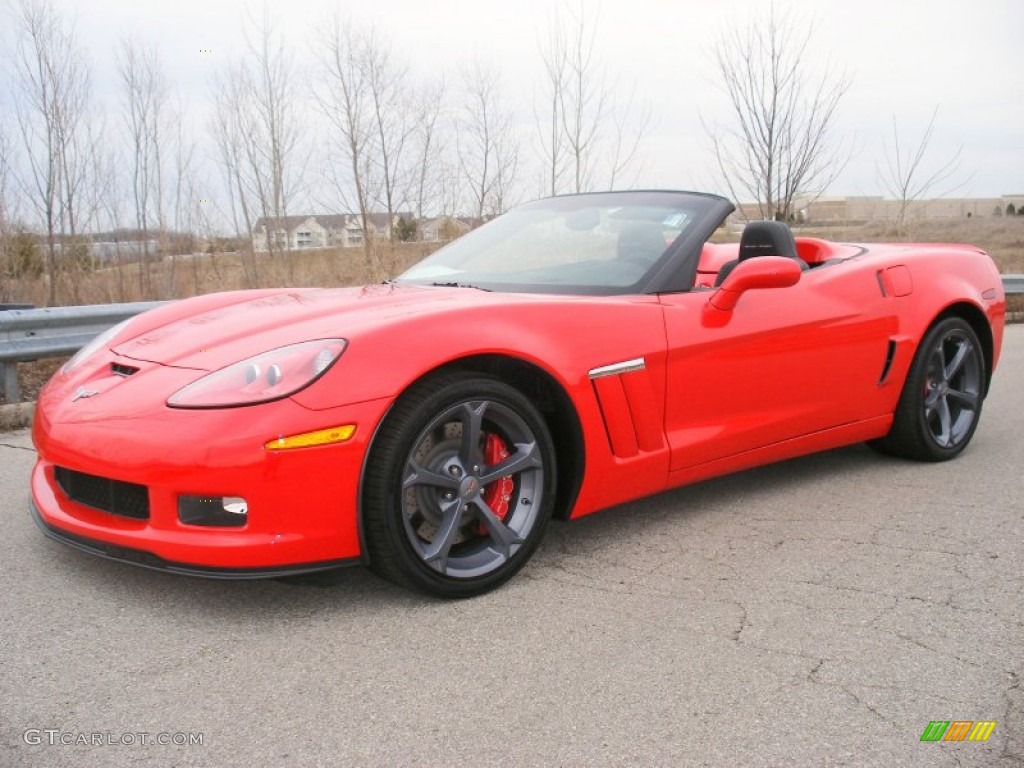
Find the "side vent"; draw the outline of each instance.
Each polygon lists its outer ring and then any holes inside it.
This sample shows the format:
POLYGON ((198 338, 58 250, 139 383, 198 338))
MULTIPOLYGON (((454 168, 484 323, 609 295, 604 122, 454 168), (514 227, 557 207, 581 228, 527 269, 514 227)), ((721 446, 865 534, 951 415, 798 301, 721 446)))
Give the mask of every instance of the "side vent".
POLYGON ((879 387, 884 384, 890 372, 895 356, 897 345, 895 340, 889 339, 886 357, 878 383, 879 387))
POLYGON ((647 372, 644 358, 639 358, 593 369, 589 373, 607 433, 612 454, 620 458, 631 458, 642 452, 660 450, 664 444, 663 425, 655 403, 656 399, 647 372))

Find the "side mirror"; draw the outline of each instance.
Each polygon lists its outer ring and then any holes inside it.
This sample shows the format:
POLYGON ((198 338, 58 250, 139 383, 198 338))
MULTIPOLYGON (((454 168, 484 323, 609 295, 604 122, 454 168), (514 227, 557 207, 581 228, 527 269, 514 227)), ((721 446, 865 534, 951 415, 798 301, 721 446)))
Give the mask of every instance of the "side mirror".
POLYGON ((801 267, 796 260, 778 256, 761 256, 738 263, 722 284, 711 296, 709 304, 716 309, 727 312, 732 311, 742 294, 748 290, 790 287, 797 283, 801 276, 801 267))

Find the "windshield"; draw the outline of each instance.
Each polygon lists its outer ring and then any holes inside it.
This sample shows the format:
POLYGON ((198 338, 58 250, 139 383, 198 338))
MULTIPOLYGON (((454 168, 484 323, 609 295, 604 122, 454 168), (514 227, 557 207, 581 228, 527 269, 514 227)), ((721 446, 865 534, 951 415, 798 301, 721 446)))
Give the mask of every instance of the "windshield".
POLYGON ((550 198, 530 203, 498 217, 443 248, 399 276, 398 281, 424 285, 453 285, 512 291, 625 293, 643 286, 649 275, 674 256, 689 229, 704 219, 715 198, 688 193, 627 192, 578 195, 550 198))

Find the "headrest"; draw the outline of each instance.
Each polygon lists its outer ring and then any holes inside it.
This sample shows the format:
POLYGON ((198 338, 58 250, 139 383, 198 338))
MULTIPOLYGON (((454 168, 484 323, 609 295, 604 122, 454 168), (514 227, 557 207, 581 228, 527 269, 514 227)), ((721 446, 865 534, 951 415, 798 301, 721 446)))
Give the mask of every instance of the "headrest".
POLYGON ((758 256, 782 256, 792 258, 797 258, 797 250, 794 237, 789 227, 785 223, 776 221, 756 221, 747 224, 742 234, 739 248, 738 259, 743 260, 758 256))

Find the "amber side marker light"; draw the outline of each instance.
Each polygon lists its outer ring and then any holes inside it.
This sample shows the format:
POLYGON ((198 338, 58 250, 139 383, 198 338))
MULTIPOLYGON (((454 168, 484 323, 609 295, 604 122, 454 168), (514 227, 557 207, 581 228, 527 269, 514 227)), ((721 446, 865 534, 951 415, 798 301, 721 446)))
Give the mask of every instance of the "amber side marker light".
POLYGON ((265 443, 265 449, 274 451, 316 446, 344 442, 350 439, 355 434, 356 426, 350 424, 323 429, 291 436, 283 436, 265 443))

